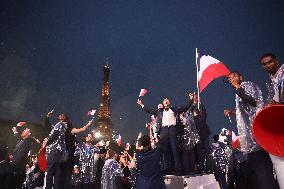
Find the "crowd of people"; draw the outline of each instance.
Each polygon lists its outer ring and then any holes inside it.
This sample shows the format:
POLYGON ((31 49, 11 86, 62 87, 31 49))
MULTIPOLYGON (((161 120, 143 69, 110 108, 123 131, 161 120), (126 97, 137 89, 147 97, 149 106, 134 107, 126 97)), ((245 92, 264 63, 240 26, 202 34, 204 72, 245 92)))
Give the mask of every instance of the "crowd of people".
POLYGON ((25 188, 29 189, 38 188, 56 189, 71 188, 86 189, 90 188, 97 189, 166 189, 163 176, 168 175, 177 175, 214 174, 216 179, 222 188, 238 188, 242 189, 249 188, 268 189, 283 188, 279 167, 274 169, 273 163, 277 161, 283 168, 284 157, 277 157, 270 154, 263 149, 256 143, 252 130, 252 123, 255 116, 263 107, 274 104, 282 104, 284 100, 283 84, 284 78, 284 66, 279 64, 277 57, 273 54, 264 54, 260 59, 261 66, 269 73, 269 79, 267 83, 268 93, 267 101, 263 100, 262 92, 257 84, 245 80, 244 76, 238 71, 231 72, 227 77, 235 93, 236 108, 232 110, 224 109, 224 116, 230 116, 235 115, 237 124, 240 144, 237 148, 232 148, 229 140, 221 142, 220 137, 224 132, 219 135, 214 135, 212 144, 210 140, 210 130, 206 122, 207 114, 205 106, 200 99, 196 99, 193 93, 188 94, 188 103, 182 107, 173 107, 169 98, 165 97, 158 107, 152 109, 144 105, 140 97, 136 103, 147 113, 153 116, 149 129, 149 134, 143 135, 139 134, 136 143, 126 147, 112 148, 113 141, 100 141, 94 145, 94 133, 88 133, 83 139, 77 140, 76 134, 86 131, 95 121, 90 121, 81 128, 74 128, 67 115, 61 113, 57 118, 57 123, 53 125, 49 123, 54 111, 48 112, 44 122, 44 126, 50 128, 50 134, 42 141, 41 148, 37 154, 30 154, 31 147, 35 141, 29 128, 25 128, 20 135, 17 127, 12 128, 13 135, 18 138, 18 142, 11 154, 4 153, 5 149, 1 147, 1 153, 7 155, 1 155, 0 170, 0 189, 25 188))

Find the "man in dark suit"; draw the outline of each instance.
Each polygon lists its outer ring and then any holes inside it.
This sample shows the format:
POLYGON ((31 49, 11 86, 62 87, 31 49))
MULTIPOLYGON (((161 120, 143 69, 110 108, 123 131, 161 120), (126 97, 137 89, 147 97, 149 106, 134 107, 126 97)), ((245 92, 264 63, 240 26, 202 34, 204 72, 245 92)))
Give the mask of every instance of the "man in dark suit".
POLYGON ((160 139, 159 140, 162 148, 164 159, 164 166, 165 174, 172 174, 171 161, 171 155, 173 156, 175 165, 175 172, 173 172, 177 175, 181 175, 182 174, 182 170, 180 156, 178 151, 177 140, 177 136, 176 125, 178 117, 181 112, 185 112, 191 107, 193 107, 193 94, 189 93, 189 101, 188 105, 179 108, 171 106, 170 99, 165 97, 162 103, 163 105, 164 106, 158 109, 150 109, 144 106, 144 105, 141 100, 142 99, 138 99, 137 104, 138 104, 148 113, 156 116, 157 126, 157 133, 160 137, 160 139))
POLYGON ((18 189, 16 188, 21 188, 26 176, 26 171, 25 169, 28 162, 28 155, 32 144, 31 131, 29 128, 25 128, 22 132, 20 137, 16 127, 13 127, 12 130, 17 138, 18 142, 12 154, 13 157, 11 163, 12 170, 10 172, 8 177, 7 178, 6 183, 8 188, 13 188, 18 189))
MULTIPOLYGON (((152 149, 151 141, 150 137, 146 135, 143 136, 138 138, 136 145, 136 150, 139 150, 136 156, 136 160, 137 176, 137 180, 136 184, 135 189, 153 189, 151 188, 160 189, 166 189, 166 187, 164 181, 160 163, 159 164, 161 157, 161 150, 159 142, 156 147, 152 149), (141 148, 139 145, 140 142, 141 148)), ((152 142, 153 146, 156 145, 156 141, 154 139, 152 142)))

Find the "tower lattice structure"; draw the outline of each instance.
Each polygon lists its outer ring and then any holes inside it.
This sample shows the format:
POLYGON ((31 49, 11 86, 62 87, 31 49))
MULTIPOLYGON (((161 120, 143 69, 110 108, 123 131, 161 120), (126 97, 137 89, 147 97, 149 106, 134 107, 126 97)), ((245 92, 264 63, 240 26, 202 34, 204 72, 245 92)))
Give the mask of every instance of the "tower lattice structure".
POLYGON ((96 124, 96 131, 94 132, 99 132, 104 139, 111 140, 112 138, 112 126, 110 112, 110 86, 109 77, 110 69, 108 64, 105 64, 103 68, 104 77, 103 78, 103 84, 101 92, 102 98, 102 103, 100 104, 99 111, 97 115, 96 124))

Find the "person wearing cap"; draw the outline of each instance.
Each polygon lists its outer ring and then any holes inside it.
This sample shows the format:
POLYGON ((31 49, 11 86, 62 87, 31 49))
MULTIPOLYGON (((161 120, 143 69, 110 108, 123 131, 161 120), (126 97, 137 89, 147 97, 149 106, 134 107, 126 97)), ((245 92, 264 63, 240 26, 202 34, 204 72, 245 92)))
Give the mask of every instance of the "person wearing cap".
POLYGON ((263 102, 262 93, 259 87, 255 84, 249 81, 244 81, 242 75, 237 71, 232 71, 228 76, 228 80, 230 84, 233 88, 236 94, 235 98, 236 104, 236 110, 224 110, 224 115, 227 116, 234 114, 236 115, 237 126, 240 139, 240 151, 247 155, 247 164, 250 171, 249 179, 248 180, 249 188, 267 189, 268 188, 273 189, 278 187, 277 183, 273 175, 273 166, 270 158, 268 153, 261 148, 255 141, 254 137, 252 133, 252 123, 257 112, 261 110, 263 106, 263 102))
POLYGON ((25 128, 19 136, 19 134, 16 127, 13 127, 12 130, 18 142, 14 150, 13 149, 11 164, 12 169, 10 173, 7 177, 6 180, 7 178, 6 184, 8 188, 13 188, 18 189, 16 188, 21 188, 24 181, 25 181, 26 175, 26 165, 28 162, 28 155, 30 151, 32 144, 31 131, 29 128, 25 128))
POLYGON ((171 153, 173 156, 175 169, 174 174, 178 175, 182 175, 182 169, 180 155, 178 151, 177 140, 177 131, 176 129, 177 119, 179 119, 179 114, 188 110, 193 104, 193 94, 189 93, 189 102, 187 106, 181 107, 172 107, 169 98, 165 97, 162 103, 163 107, 156 109, 151 109, 147 107, 143 104, 141 99, 138 99, 137 104, 139 105, 148 113, 156 116, 157 126, 157 131, 160 139, 159 140, 163 149, 164 161, 164 168, 165 174, 172 174, 173 172, 171 164, 171 153))
MULTIPOLYGON (((263 54, 260 58, 260 61, 261 65, 265 71, 269 74, 269 78, 266 84, 267 89, 268 93, 267 98, 267 103, 268 105, 279 104, 284 104, 284 66, 283 64, 281 65, 275 54, 271 53, 265 53, 267 54, 263 54)), ((281 189, 284 189, 284 157, 281 157, 270 154, 270 156, 274 165, 279 185, 281 189)))

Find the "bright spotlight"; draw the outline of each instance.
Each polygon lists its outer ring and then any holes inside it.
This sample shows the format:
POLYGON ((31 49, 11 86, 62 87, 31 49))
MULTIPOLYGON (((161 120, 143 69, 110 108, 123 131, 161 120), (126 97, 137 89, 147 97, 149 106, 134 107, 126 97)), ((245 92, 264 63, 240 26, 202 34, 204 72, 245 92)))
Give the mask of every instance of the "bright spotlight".
POLYGON ((100 132, 96 132, 94 136, 96 137, 94 138, 100 138, 102 136, 100 132))

